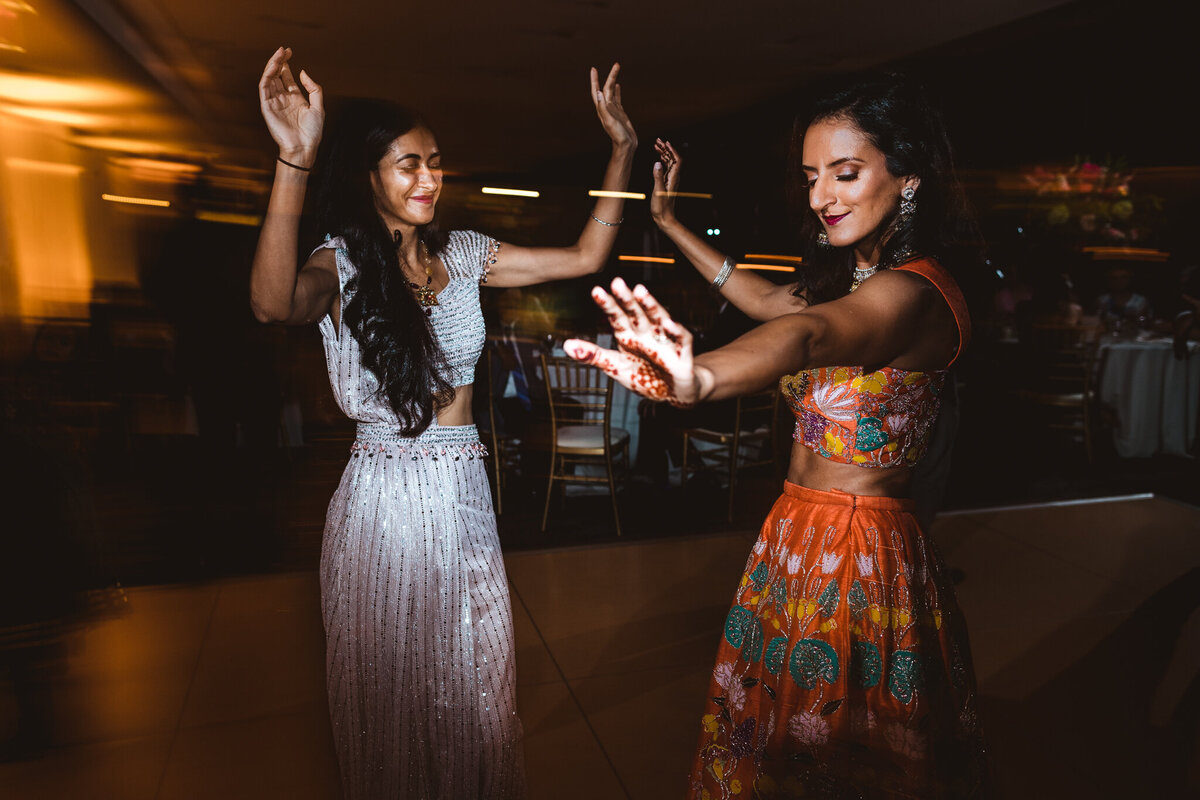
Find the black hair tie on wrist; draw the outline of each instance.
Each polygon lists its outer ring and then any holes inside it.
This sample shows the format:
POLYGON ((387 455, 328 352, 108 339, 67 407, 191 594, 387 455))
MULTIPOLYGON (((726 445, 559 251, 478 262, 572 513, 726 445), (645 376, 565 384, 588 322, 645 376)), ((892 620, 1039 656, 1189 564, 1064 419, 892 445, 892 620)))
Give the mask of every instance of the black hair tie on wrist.
POLYGON ((281 157, 277 156, 277 160, 281 163, 292 168, 306 173, 311 172, 312 167, 304 167, 290 162, 286 160, 281 157))

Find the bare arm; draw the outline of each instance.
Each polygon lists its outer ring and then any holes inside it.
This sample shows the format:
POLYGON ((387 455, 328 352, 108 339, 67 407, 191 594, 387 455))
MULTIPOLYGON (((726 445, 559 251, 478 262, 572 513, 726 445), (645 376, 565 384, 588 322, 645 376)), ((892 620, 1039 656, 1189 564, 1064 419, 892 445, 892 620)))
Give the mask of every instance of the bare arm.
POLYGON ((766 323, 724 347, 692 358, 690 333, 672 319, 642 285, 631 291, 618 279, 612 283, 612 296, 597 287, 592 295, 608 315, 621 350, 607 350, 577 339, 566 342, 567 352, 576 359, 597 365, 631 390, 650 398, 685 405, 746 394, 768 387, 781 376, 814 367, 847 364, 876 368, 887 365, 913 370, 941 368, 949 361, 959 342, 951 311, 937 291, 920 276, 886 271, 865 284, 855 293, 797 314, 786 315, 766 323))
MULTIPOLYGON (((619 223, 623 216, 624 198, 600 197, 594 207, 593 216, 610 224, 605 224, 592 218, 588 219, 578 240, 571 246, 560 248, 537 248, 503 244, 489 275, 488 286, 515 287, 575 277, 601 271, 616 240, 619 223)), ((621 104, 621 90, 617 78, 620 65, 613 65, 604 86, 600 87, 596 70, 592 69, 590 76, 593 100, 600 121, 612 141, 612 152, 601 187, 602 191, 621 192, 627 190, 637 143, 636 134, 621 104)))
MULTIPOLYGON (((681 223, 674 214, 674 200, 681 172, 682 160, 675 148, 668 142, 660 139, 654 144, 660 158, 654 167, 654 186, 650 204, 651 215, 657 225, 672 241, 686 259, 691 262, 703 278, 711 284, 720 272, 727 257, 681 223)), ((763 321, 802 310, 807 307, 807 300, 793 295, 794 285, 780 285, 747 270, 734 270, 720 289, 721 295, 752 319, 763 321)))
POLYGON ((311 168, 321 136, 324 116, 321 87, 302 70, 300 80, 308 94, 307 100, 294 79, 289 66, 290 49, 280 47, 268 61, 259 85, 261 109, 269 130, 280 149, 280 158, 291 164, 278 162, 267 211, 259 237, 251 272, 250 287, 251 306, 258 321, 291 324, 302 324, 315 321, 331 310, 338 295, 336 266, 331 253, 322 251, 309 259, 301 270, 297 271, 299 223, 310 172, 296 167, 311 168))

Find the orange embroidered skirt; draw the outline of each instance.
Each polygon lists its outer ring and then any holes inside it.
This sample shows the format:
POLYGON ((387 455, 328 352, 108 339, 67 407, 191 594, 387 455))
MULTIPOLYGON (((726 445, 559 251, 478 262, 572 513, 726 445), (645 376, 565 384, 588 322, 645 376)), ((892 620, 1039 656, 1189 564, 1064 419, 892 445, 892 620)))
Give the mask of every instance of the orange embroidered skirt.
POLYGON ((818 491, 788 483, 768 516, 748 561, 724 627, 689 783, 689 798, 948 798, 982 796, 986 768, 981 737, 976 718, 976 689, 964 623, 938 556, 912 515, 913 501, 818 491))

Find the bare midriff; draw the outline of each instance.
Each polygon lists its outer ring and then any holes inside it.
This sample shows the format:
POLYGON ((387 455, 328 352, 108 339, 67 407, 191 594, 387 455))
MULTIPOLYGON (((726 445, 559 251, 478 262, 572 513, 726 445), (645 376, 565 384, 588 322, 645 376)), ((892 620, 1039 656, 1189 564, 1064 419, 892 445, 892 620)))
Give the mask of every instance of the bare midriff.
POLYGON ((437 410, 437 424, 441 426, 461 426, 473 424, 472 408, 473 386, 465 385, 454 388, 454 397, 450 404, 437 410))
POLYGON ((908 497, 911 483, 911 469, 904 467, 882 468, 866 468, 853 464, 839 463, 826 458, 800 443, 793 443, 787 479, 792 483, 811 489, 822 491, 836 490, 861 496, 908 497))

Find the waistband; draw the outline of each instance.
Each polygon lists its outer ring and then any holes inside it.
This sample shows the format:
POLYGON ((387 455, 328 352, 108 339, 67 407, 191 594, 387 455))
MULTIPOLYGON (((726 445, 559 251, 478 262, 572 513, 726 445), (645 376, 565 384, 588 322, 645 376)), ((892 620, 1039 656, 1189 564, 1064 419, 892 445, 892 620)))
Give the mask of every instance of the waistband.
POLYGON ((808 488, 784 480, 784 494, 803 501, 818 504, 849 506, 855 508, 872 509, 901 512, 914 512, 916 506, 915 501, 910 498, 901 498, 878 496, 855 495, 838 490, 822 491, 808 488))
POLYGON ((465 457, 471 460, 489 455, 475 425, 455 426, 432 425, 415 437, 403 436, 395 426, 384 423, 362 423, 357 426, 355 442, 350 446, 354 457, 382 454, 389 458, 397 455, 410 456, 414 460, 426 457, 436 460, 440 457, 460 458, 465 457))

